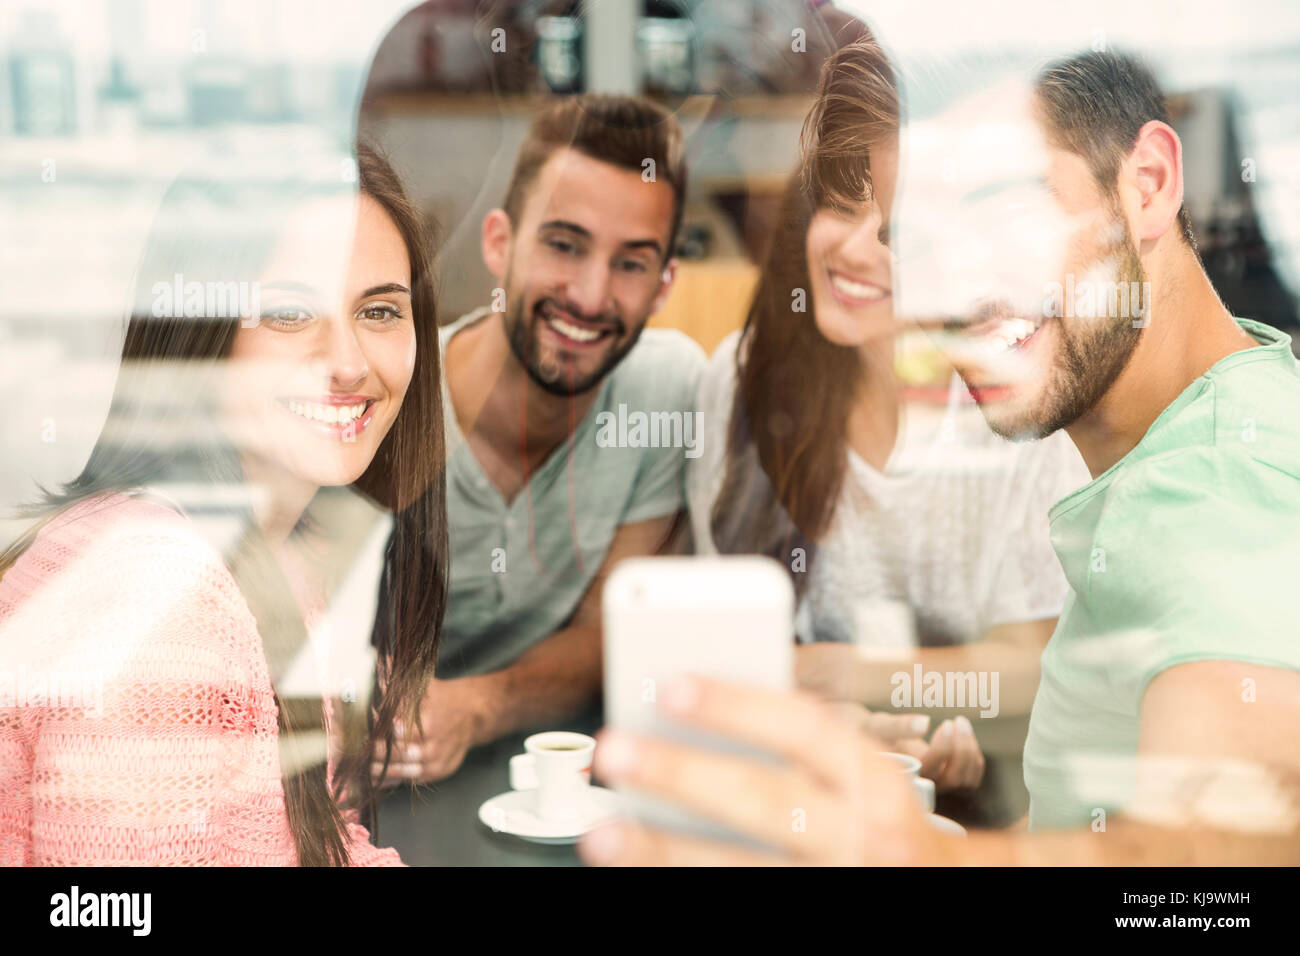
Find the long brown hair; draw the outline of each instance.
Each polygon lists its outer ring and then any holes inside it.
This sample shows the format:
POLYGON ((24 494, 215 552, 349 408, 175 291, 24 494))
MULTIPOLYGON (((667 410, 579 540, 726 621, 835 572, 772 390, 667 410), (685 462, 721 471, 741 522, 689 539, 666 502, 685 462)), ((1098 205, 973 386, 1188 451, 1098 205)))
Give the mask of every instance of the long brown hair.
MULTIPOLYGON (((723 553, 764 553, 791 569, 795 549, 803 548, 810 561, 832 518, 847 467, 845 427, 864 372, 857 350, 833 344, 822 336, 812 315, 798 309, 811 307, 809 270, 805 245, 811 219, 818 208, 854 207, 871 195, 870 146, 897 132, 899 111, 895 76, 880 46, 869 37, 844 46, 829 58, 822 71, 816 103, 803 124, 801 165, 788 181, 778 220, 736 351, 736 382, 728 440, 726 473, 711 519, 714 541, 723 553)), ((795 574, 796 587, 801 588, 807 575, 795 574)))
MULTIPOLYGON (((369 771, 371 752, 381 748, 386 763, 394 743, 394 720, 414 722, 423 689, 433 673, 447 590, 448 558, 441 379, 430 241, 390 164, 371 148, 361 144, 356 154, 359 189, 382 206, 402 235, 410 262, 412 308, 417 347, 413 375, 397 417, 368 468, 350 489, 321 489, 293 533, 297 535, 331 533, 326 517, 340 493, 360 494, 393 516, 394 525, 385 555, 372 642, 378 651, 377 678, 363 714, 344 715, 348 726, 361 729, 339 759, 331 793, 326 763, 303 753, 325 728, 322 700, 295 701, 276 696, 287 814, 300 865, 346 865, 349 861, 343 805, 369 810, 375 795, 369 771)), ((150 234, 137 276, 119 372, 107 421, 84 469, 73 481, 24 512, 44 518, 0 555, 0 575, 18 559, 50 517, 88 499, 144 488, 199 482, 205 487, 243 487, 244 477, 238 454, 212 422, 213 375, 231 352, 240 317, 155 315, 157 282, 170 283, 174 275, 221 280, 258 274, 288 212, 301 200, 353 188, 340 180, 336 165, 332 179, 305 182, 298 169, 273 182, 227 184, 205 176, 180 178, 167 193, 150 234), (171 445, 161 435, 185 436, 171 445)), ((246 503, 233 509, 243 531, 222 554, 258 625, 273 680, 306 640, 306 628, 288 584, 246 503)))

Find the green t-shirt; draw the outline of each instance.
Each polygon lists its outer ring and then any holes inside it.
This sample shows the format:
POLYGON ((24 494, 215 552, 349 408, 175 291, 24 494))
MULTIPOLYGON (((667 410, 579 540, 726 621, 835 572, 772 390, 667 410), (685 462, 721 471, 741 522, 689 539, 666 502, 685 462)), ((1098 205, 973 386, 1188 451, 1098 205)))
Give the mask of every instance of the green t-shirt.
POLYGON ((1024 753, 1024 775, 1030 795, 1030 828, 1088 826, 1099 814, 1121 811, 1132 799, 1142 699, 1149 681, 1169 667, 1196 660, 1231 660, 1300 671, 1300 634, 1294 598, 1300 582, 1300 374, 1287 336, 1261 323, 1237 320, 1261 346, 1230 354, 1190 385, 1160 415, 1137 446, 1101 476, 1056 504, 1050 512, 1052 542, 1072 590, 1042 660, 1042 672, 1024 753))

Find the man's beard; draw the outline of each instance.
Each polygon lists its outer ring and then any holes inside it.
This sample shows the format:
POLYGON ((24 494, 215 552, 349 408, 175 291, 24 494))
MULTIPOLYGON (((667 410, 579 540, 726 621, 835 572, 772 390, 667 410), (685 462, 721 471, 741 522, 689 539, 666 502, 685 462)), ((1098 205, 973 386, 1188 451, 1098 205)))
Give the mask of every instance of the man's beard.
POLYGON ((1073 424, 1094 408, 1113 385, 1126 366, 1140 338, 1141 329, 1133 324, 1140 319, 1143 326, 1152 305, 1146 298, 1145 275, 1125 223, 1121 242, 1106 259, 1118 254, 1119 262, 1114 281, 1132 290, 1134 281, 1139 290, 1142 313, 1138 314, 1134 299, 1130 296, 1128 314, 1110 317, 1108 304, 1096 301, 1095 317, 1055 318, 1060 339, 1060 345, 1040 404, 1017 421, 989 421, 990 428, 1002 437, 1017 440, 1040 439, 1073 424))
POLYGON ((621 362, 639 339, 644 323, 639 324, 629 337, 625 323, 616 315, 587 316, 565 303, 549 297, 542 297, 533 304, 529 315, 525 318, 522 296, 507 296, 517 306, 506 311, 505 320, 507 336, 512 351, 534 383, 549 394, 564 397, 576 396, 594 389, 621 362), (544 363, 538 343, 543 308, 548 305, 591 323, 613 326, 614 344, 599 367, 581 378, 574 378, 561 365, 544 363), (625 342, 618 344, 625 337, 625 342))

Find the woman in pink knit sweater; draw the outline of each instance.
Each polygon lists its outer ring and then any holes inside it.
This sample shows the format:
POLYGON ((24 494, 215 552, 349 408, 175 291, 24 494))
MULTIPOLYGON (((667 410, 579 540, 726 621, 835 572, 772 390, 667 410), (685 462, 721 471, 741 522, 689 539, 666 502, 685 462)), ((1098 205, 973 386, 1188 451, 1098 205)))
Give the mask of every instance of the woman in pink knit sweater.
POLYGON ((446 587, 446 538, 439 358, 428 248, 418 219, 388 164, 364 147, 357 154, 360 190, 338 176, 230 184, 179 182, 165 200, 144 255, 109 417, 84 470, 61 494, 47 495, 35 527, 0 556, 0 651, 14 693, 0 695, 0 864, 394 865, 397 852, 374 847, 358 816, 372 798, 368 755, 392 745, 394 720, 415 720, 419 693, 432 673, 446 587), (277 689, 290 661, 313 655, 309 634, 355 541, 341 515, 360 500, 393 520, 372 642, 379 653, 374 689, 325 686, 315 699, 283 700, 277 689), (185 490, 198 487, 202 508, 189 506, 185 490))

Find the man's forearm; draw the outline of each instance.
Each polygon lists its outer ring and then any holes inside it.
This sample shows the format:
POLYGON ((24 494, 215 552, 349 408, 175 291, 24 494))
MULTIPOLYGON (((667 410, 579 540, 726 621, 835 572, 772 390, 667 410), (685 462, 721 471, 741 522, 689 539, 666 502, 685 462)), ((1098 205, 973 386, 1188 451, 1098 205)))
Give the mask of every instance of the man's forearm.
POLYGON ((566 719, 594 699, 600 688, 602 660, 599 627, 577 625, 558 631, 534 646, 509 667, 487 674, 464 679, 478 682, 483 692, 483 705, 476 744, 488 743, 506 734, 566 719))
POLYGON ((966 842, 964 861, 967 865, 1022 866, 1185 866, 1300 865, 1300 832, 1263 834, 1234 832, 1206 828, 1174 829, 1115 819, 1105 831, 1075 830, 1018 834, 972 832, 966 842))

